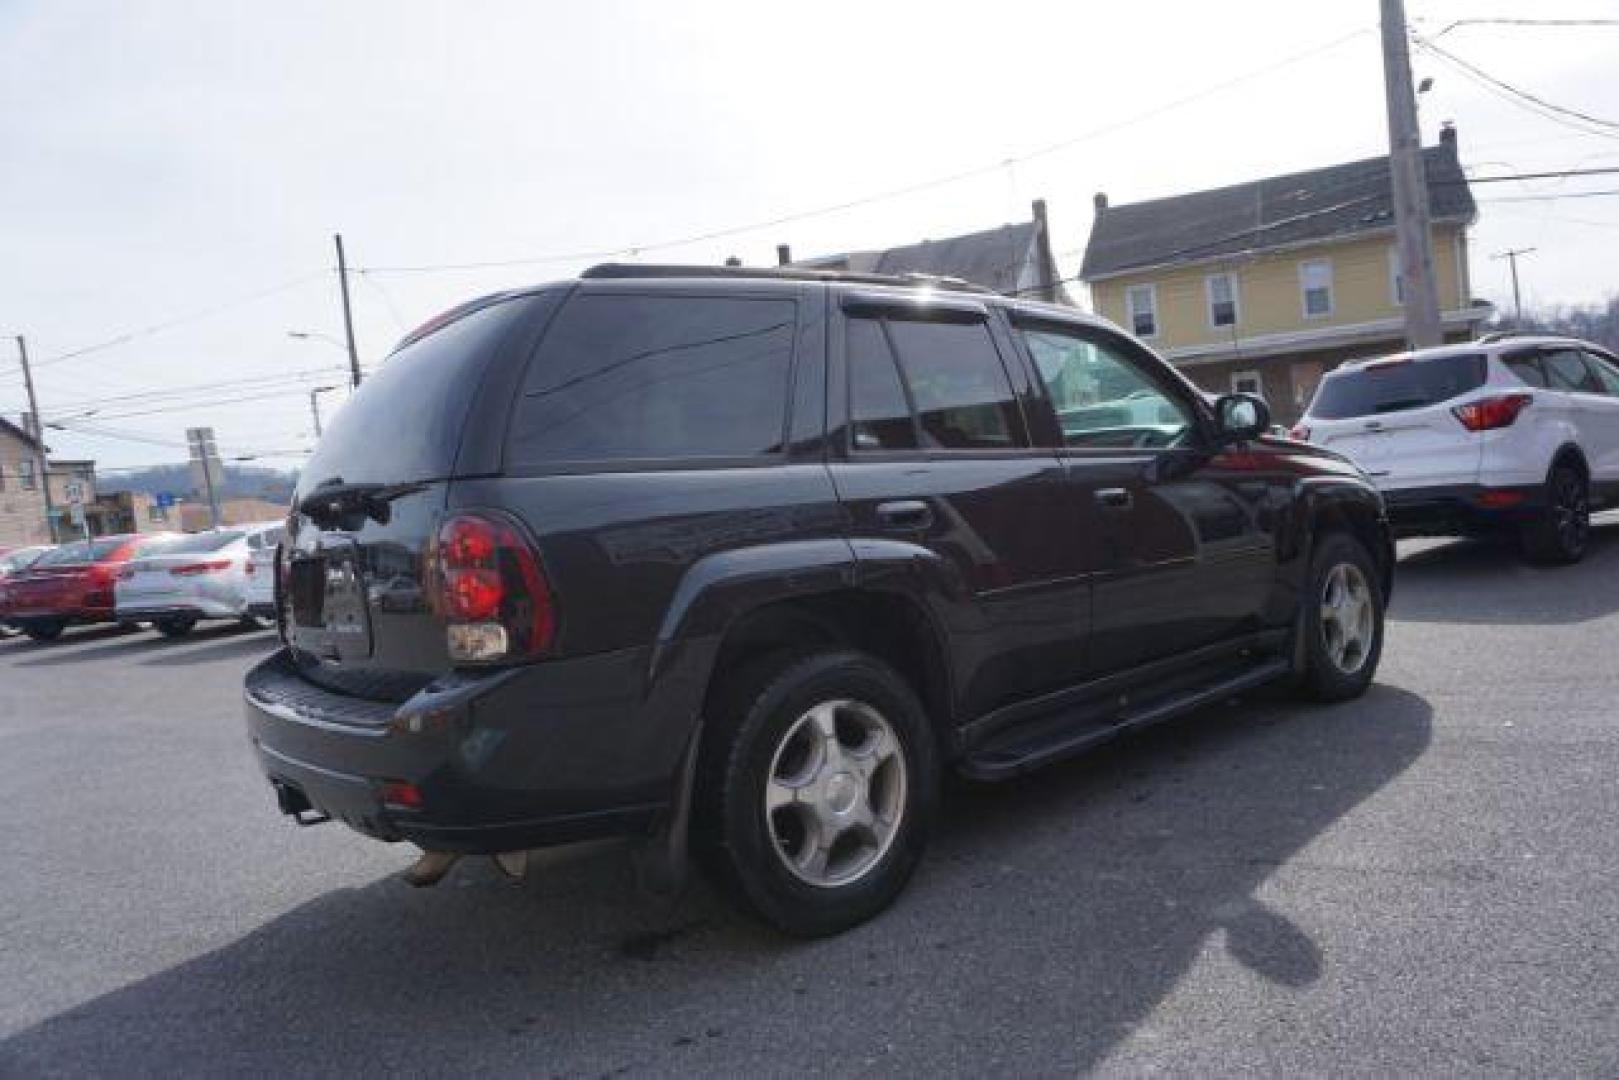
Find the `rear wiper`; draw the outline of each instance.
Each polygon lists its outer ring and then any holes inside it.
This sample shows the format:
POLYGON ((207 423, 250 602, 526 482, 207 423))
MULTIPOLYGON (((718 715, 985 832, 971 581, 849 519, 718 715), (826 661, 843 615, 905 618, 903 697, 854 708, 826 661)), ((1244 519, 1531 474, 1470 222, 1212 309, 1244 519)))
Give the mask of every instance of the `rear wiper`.
POLYGON ((425 489, 427 484, 415 483, 389 485, 373 483, 347 484, 338 479, 324 484, 298 502, 296 510, 321 526, 341 525, 345 518, 360 514, 380 524, 387 524, 391 518, 391 501, 425 489))

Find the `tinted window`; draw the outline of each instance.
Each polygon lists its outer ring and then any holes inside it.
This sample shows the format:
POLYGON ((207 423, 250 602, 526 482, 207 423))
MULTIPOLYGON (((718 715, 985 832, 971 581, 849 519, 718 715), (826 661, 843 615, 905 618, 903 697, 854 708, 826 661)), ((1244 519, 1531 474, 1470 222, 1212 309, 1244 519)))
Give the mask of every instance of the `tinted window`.
POLYGON ((1587 352, 1584 357, 1590 367, 1602 384, 1606 394, 1615 396, 1619 396, 1619 367, 1599 356, 1587 352))
POLYGON ((895 449, 913 449, 917 447, 916 429, 884 327, 880 322, 869 319, 851 319, 847 325, 847 346, 853 447, 858 450, 895 449))
POLYGON ((301 477, 310 486, 338 478, 347 483, 403 483, 451 476, 470 405, 491 356, 527 304, 522 300, 509 300, 475 310, 393 353, 333 416, 301 477))
POLYGON ((1503 358, 1505 364, 1515 377, 1527 385, 1535 387, 1547 387, 1545 373, 1540 364, 1538 357, 1533 354, 1520 354, 1503 358))
POLYGON ((510 435, 509 456, 514 464, 637 459, 689 459, 756 456, 781 450, 796 306, 787 300, 596 295, 576 297, 560 312, 528 374, 510 435))
POLYGON ((1363 368, 1336 370, 1323 378, 1307 415, 1325 419, 1341 419, 1424 407, 1446 401, 1477 388, 1486 381, 1486 363, 1482 354, 1458 354, 1413 361, 1393 361, 1373 364, 1363 368))
POLYGON ((1181 440, 1192 425, 1192 413, 1149 376, 1136 361, 1111 343, 1056 330, 1027 328, 1020 331, 1056 411, 1066 444, 1073 447, 1167 446, 1181 440))
POLYGON ((1006 373, 985 323, 930 322, 893 319, 885 322, 918 415, 924 445, 947 449, 996 449, 1027 445, 1020 414, 1006 373))
POLYGON ((1587 367, 1580 353, 1570 348, 1543 353, 1542 360, 1550 387, 1555 390, 1602 393, 1602 385, 1587 367))

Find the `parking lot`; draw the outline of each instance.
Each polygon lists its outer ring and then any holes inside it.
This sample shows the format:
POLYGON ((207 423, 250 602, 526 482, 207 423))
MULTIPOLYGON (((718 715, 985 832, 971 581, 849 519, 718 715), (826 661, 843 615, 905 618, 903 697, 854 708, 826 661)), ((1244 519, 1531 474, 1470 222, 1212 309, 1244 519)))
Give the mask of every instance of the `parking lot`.
POLYGON ((241 673, 272 646, 272 634, 206 628, 183 640, 97 630, 70 632, 58 645, 0 641, 0 747, 7 807, 0 1004, 0 1074, 499 1072, 532 1074, 1023 1073, 1610 1073, 1619 1063, 1619 523, 1609 517, 1580 567, 1532 569, 1501 548, 1469 542, 1405 543, 1379 682, 1364 700, 1318 710, 1263 696, 1204 712, 1007 787, 951 789, 940 834, 912 887, 888 915, 834 940, 793 943, 740 918, 699 883, 674 905, 640 898, 626 860, 613 850, 555 855, 520 885, 471 860, 436 890, 413 891, 395 879, 414 849, 378 845, 334 825, 301 830, 280 817, 246 746, 237 702, 241 673))

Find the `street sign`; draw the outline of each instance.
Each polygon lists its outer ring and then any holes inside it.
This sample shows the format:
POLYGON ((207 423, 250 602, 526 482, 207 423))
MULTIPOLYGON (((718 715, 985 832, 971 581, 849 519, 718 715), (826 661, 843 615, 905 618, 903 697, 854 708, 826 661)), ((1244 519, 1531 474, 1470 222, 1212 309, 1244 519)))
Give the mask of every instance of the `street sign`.
POLYGON ((177 498, 173 493, 165 492, 159 492, 154 497, 154 503, 158 508, 166 510, 173 507, 177 503, 177 498))
POLYGON ((79 481, 69 481, 65 487, 66 497, 69 504, 75 507, 82 507, 85 501, 85 489, 83 483, 79 481))

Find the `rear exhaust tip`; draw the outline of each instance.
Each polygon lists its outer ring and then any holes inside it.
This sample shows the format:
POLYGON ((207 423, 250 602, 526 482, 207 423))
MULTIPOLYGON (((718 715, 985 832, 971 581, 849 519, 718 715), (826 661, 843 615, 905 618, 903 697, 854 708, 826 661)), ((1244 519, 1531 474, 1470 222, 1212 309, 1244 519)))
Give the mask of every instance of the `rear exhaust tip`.
POLYGON ((400 874, 402 878, 409 885, 419 888, 433 886, 440 882, 461 857, 458 853, 424 850, 416 862, 400 874))

